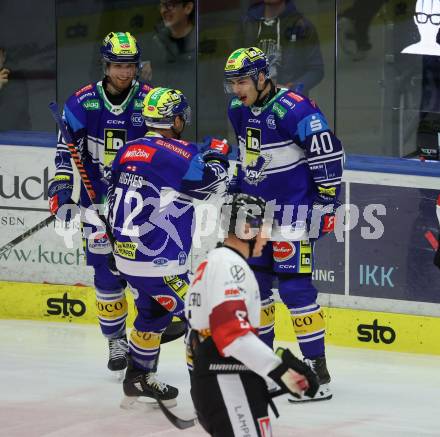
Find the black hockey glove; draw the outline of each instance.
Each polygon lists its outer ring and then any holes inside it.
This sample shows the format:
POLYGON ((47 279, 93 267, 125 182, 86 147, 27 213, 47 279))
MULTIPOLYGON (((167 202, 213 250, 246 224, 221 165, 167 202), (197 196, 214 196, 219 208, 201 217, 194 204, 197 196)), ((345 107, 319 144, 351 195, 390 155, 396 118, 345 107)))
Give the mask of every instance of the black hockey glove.
MULTIPOLYGON (((300 398, 298 392, 294 391, 285 383, 286 379, 285 376, 289 369, 293 370, 306 378, 308 383, 308 387, 304 393, 307 396, 313 398, 319 389, 319 384, 317 376, 309 366, 302 361, 295 357, 289 349, 278 348, 275 353, 282 359, 282 363, 267 375, 276 382, 280 387, 294 396, 300 398)), ((301 388, 301 380, 297 385, 301 388)))

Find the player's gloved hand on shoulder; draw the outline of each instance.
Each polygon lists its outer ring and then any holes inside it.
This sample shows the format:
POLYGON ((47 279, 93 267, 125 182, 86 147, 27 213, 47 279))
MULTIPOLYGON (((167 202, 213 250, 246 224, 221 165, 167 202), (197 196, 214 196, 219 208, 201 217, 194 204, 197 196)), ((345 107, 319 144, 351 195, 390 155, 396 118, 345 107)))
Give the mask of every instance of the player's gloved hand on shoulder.
POLYGON ((231 150, 229 145, 226 140, 222 140, 210 137, 205 137, 203 141, 199 147, 199 150, 205 163, 213 161, 219 162, 223 164, 227 167, 229 167, 229 161, 228 156, 231 150))
POLYGON ((342 204, 336 200, 336 190, 334 187, 328 188, 322 187, 318 187, 318 194, 308 212, 307 219, 307 227, 309 235, 309 239, 316 240, 334 231, 336 210, 342 204))
POLYGON ((52 214, 56 215, 58 219, 68 222, 75 216, 78 211, 78 208, 71 198, 73 189, 72 177, 67 175, 56 175, 53 180, 48 189, 49 207, 52 214))
POLYGON ((268 376, 272 379, 283 389, 289 392, 294 396, 301 399, 302 394, 313 398, 316 394, 319 388, 319 384, 317 376, 309 366, 294 356, 289 349, 278 348, 276 353, 282 360, 281 364, 269 373, 268 376))

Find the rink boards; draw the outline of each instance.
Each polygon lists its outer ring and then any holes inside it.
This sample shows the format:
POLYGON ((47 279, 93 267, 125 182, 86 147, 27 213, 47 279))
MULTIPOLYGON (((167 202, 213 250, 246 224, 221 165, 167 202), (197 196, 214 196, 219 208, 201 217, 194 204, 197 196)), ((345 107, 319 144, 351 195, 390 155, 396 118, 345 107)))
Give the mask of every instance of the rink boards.
MULTIPOLYGON (((358 224, 338 240, 334 234, 324 238, 316 246, 316 266, 313 279, 319 293, 319 303, 326 309, 328 338, 332 344, 398 351, 440 354, 440 271, 431 263, 438 243, 438 223, 435 214, 435 202, 440 189, 440 164, 390 158, 355 157, 348 156, 340 200, 359 212, 358 224), (384 232, 380 239, 367 239, 363 237, 381 227, 365 214, 372 205, 376 208, 373 215, 382 223, 384 232), (375 205, 385 205, 387 214, 381 215, 375 205)), ((78 220, 65 227, 55 220, 48 226, 0 256, 0 281, 0 300, 0 318, 47 320, 87 323, 95 323, 94 294, 90 286, 93 282, 93 269, 85 265, 78 220), (48 283, 68 285, 43 285, 48 283)), ((48 216, 48 185, 54 173, 52 145, 43 141, 32 146, 32 140, 14 146, 12 141, 1 145, 2 163, 0 175, 0 246, 8 242, 48 216)), ((282 307, 278 305, 276 329, 278 338, 289 341, 293 334, 288 316, 282 307)), ((205 243, 202 249, 193 250, 191 268, 195 268, 209 246, 205 243)), ((212 248, 215 241, 206 240, 212 248)))
MULTIPOLYGON (((339 308, 324 307, 326 319, 327 341, 333 345, 414 353, 435 354, 440 355, 440 318, 423 316, 339 308)), ((94 289, 90 287, 8 282, 0 282, 0 319, 22 319, 74 323, 97 324, 94 289)), ((279 302, 276 306, 276 339, 284 341, 293 341, 295 337, 287 309, 279 302)), ((129 312, 128 325, 132 326, 134 305, 132 295, 127 292, 127 298, 129 302, 129 312)), ((303 323, 308 323, 306 317, 303 323)))

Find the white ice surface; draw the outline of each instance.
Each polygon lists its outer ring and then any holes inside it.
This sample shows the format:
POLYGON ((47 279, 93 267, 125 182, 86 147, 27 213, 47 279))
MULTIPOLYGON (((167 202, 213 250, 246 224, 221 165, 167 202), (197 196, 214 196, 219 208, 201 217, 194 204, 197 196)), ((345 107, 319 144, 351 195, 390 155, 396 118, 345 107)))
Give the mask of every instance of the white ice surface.
MULTIPOLYGON (((55 436, 134 437, 148 436, 177 437, 206 435, 199 426, 183 431, 176 430, 159 411, 143 412, 122 410, 119 406, 123 390, 106 369, 107 350, 98 328, 91 326, 22 321, 1 321, 0 323, 0 435, 11 437, 55 436)), ((277 398, 276 403, 281 415, 279 419, 272 419, 274 436, 316 437, 387 436, 440 436, 440 357, 329 347, 327 352, 334 396, 333 400, 299 405, 290 405, 285 397, 277 398)), ((161 379, 178 387, 180 391, 178 408, 173 409, 175 414, 188 418, 194 414, 189 394, 189 386, 182 343, 178 341, 163 346, 159 371, 161 379)), ((296 344, 291 347, 296 352, 296 344)))

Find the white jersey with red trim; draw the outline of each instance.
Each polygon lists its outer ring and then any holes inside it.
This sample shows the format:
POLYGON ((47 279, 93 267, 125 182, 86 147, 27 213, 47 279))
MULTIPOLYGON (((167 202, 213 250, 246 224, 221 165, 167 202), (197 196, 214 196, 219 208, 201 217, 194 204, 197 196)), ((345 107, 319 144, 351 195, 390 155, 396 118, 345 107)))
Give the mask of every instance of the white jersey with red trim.
POLYGON ((269 373, 281 363, 281 359, 262 341, 258 337, 258 328, 260 324, 260 318, 261 306, 259 288, 255 276, 245 259, 237 251, 225 246, 213 250, 209 253, 207 259, 202 262, 197 269, 191 286, 185 297, 185 314, 191 328, 203 335, 211 335, 220 356, 235 358, 263 378, 267 378, 269 373))
POLYGON ((256 332, 260 322, 260 297, 258 285, 255 276, 245 259, 235 251, 227 247, 220 247, 211 251, 206 258, 199 266, 195 274, 190 290, 186 295, 185 312, 188 321, 192 329, 199 331, 205 331, 209 330, 221 354, 224 348, 236 338, 245 334, 250 331, 256 332))

